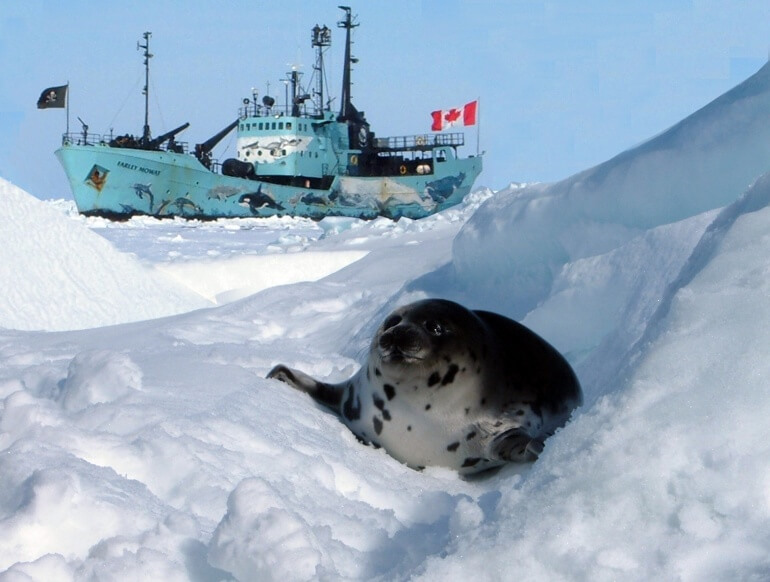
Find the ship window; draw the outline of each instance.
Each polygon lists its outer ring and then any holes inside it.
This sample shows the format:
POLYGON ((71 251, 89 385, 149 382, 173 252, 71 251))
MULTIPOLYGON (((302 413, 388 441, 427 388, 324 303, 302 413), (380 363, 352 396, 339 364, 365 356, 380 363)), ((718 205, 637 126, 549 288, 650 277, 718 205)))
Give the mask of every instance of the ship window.
POLYGON ((272 122, 272 129, 275 130, 276 128, 276 122, 272 122))
POLYGON ((287 152, 284 148, 282 151, 282 155, 285 156, 287 155, 287 152))
POLYGON ((278 129, 284 129, 284 124, 283 122, 279 122, 278 127, 278 129))
POLYGON ((292 128, 292 124, 291 122, 287 122, 286 125, 286 129, 291 130, 292 128))
POLYGON ((244 128, 244 124, 241 124, 240 127, 240 129, 242 132, 244 128))

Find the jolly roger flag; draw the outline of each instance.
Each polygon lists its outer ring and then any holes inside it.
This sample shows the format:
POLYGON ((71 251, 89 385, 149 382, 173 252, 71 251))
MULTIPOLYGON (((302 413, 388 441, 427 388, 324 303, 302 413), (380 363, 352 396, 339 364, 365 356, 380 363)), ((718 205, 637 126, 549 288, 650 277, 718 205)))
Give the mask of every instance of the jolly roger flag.
POLYGON ((431 114, 433 121, 431 128, 432 131, 441 131, 447 128, 461 125, 466 126, 475 125, 477 120, 477 112, 478 100, 466 104, 462 107, 457 107, 444 110, 433 111, 431 114))
POLYGON ((37 102, 37 109, 58 108, 66 108, 66 97, 68 85, 51 87, 44 90, 41 94, 37 102))

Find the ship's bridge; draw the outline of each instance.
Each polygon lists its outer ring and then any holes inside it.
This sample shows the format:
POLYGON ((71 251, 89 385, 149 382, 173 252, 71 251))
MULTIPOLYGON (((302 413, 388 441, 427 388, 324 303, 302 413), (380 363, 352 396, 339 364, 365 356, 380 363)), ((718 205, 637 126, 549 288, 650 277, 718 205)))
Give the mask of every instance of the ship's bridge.
POLYGON ((297 117, 278 114, 267 116, 249 116, 241 119, 238 126, 237 157, 240 161, 253 164, 257 176, 299 176, 320 178, 330 170, 336 159, 332 151, 331 139, 322 131, 317 131, 319 124, 323 126, 325 120, 301 116, 297 117))

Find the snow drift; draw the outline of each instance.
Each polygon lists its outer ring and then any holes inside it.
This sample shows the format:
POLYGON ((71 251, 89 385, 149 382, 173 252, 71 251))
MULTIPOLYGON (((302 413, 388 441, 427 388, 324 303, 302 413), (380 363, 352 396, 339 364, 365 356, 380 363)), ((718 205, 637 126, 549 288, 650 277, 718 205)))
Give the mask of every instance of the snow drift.
POLYGON ((753 76, 663 133, 593 168, 554 184, 532 186, 501 193, 471 219, 455 241, 452 265, 455 285, 484 305, 500 307, 521 318, 549 293, 554 277, 566 263, 607 252, 632 239, 645 230, 684 219, 731 203, 759 176, 767 171, 770 158, 770 63, 753 76))
POLYGON ((770 578, 770 363, 765 352, 770 341, 770 181, 766 134, 770 115, 767 67, 756 76, 652 141, 565 182, 498 193, 476 210, 487 193, 472 195, 466 205, 420 221, 337 222, 305 247, 310 251, 361 250, 361 259, 318 281, 274 287, 224 306, 160 319, 58 334, 0 330, 0 532, 0 580, 408 580, 484 579, 489 580, 762 580, 770 578), (583 384, 587 402, 568 425, 547 441, 543 456, 531 466, 509 466, 487 479, 464 481, 443 468, 414 472, 378 450, 362 446, 340 422, 303 395, 263 376, 278 361, 334 382, 355 373, 374 327, 391 307, 432 293, 460 299, 473 308, 491 308, 520 318, 568 354, 583 384))
POLYGON ((3 200, 3 211, 0 215, 0 250, 1 255, 0 292, 4 300, 0 304, 0 326, 14 329, 55 331, 102 326, 180 313, 211 305, 205 299, 144 266, 127 254, 116 251, 108 242, 6 181, 0 178, 0 196, 3 200))

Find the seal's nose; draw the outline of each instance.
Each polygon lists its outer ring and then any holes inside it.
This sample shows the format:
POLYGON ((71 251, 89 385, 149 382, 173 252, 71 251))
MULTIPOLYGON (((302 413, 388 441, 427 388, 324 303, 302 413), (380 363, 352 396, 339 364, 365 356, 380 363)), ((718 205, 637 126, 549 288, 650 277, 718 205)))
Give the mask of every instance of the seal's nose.
POLYGON ((422 346, 419 333, 412 325, 404 324, 398 324, 383 332, 379 339, 379 346, 383 355, 392 355, 397 353, 408 356, 412 356, 418 353, 422 346))

